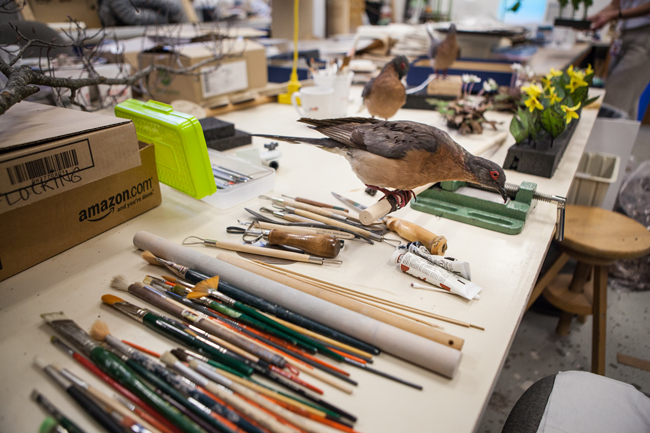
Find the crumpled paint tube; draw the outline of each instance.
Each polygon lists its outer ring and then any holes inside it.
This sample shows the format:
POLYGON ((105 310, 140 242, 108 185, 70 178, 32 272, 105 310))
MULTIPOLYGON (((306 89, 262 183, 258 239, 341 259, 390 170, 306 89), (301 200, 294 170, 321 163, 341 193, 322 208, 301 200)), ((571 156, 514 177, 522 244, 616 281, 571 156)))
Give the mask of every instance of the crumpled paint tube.
POLYGON ((391 261, 397 264, 402 271, 430 284, 435 285, 449 292, 471 300, 481 292, 482 288, 473 283, 438 266, 415 254, 398 249, 391 256, 391 261))
POLYGON ((468 262, 463 261, 450 257, 444 257, 431 254, 421 242, 417 241, 408 243, 407 245, 398 247, 399 248, 403 248, 410 252, 415 254, 444 269, 450 272, 460 276, 468 280, 471 280, 470 266, 468 262))

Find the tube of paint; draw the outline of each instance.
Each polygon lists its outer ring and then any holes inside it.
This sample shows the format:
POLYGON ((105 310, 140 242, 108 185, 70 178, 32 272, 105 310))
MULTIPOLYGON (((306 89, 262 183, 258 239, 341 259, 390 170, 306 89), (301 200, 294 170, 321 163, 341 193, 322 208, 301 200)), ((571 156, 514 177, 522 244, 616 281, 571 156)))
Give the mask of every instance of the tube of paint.
POLYGON ((474 299, 477 294, 481 292, 482 288, 471 282, 440 267, 415 254, 398 249, 391 256, 391 261, 399 265, 399 268, 406 273, 414 276, 426 282, 437 286, 445 290, 470 300, 474 299))
POLYGON ((417 241, 408 243, 404 248, 409 252, 413 253, 446 270, 462 277, 468 280, 471 280, 470 266, 468 262, 463 261, 450 257, 444 257, 431 254, 421 242, 417 241))

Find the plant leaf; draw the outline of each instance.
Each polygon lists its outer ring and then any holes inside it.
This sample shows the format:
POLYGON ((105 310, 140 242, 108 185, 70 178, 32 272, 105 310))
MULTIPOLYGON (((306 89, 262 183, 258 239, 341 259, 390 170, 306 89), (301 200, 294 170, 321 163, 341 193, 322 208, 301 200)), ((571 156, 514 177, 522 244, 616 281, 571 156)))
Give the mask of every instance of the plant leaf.
POLYGON ((583 102, 582 106, 585 107, 591 104, 596 101, 599 97, 597 96, 590 98, 583 102))
POLYGON ((562 114, 560 114, 557 110, 553 109, 547 109, 542 111, 540 118, 542 128, 550 134, 554 139, 558 136, 564 131, 565 127, 565 120, 562 114))
POLYGON ((571 95, 574 103, 572 106, 578 103, 583 101, 587 97, 588 93, 588 87, 578 87, 571 95))
POLYGON ((528 131, 517 116, 513 116, 509 129, 514 138, 517 143, 521 143, 526 139, 528 135, 528 131))

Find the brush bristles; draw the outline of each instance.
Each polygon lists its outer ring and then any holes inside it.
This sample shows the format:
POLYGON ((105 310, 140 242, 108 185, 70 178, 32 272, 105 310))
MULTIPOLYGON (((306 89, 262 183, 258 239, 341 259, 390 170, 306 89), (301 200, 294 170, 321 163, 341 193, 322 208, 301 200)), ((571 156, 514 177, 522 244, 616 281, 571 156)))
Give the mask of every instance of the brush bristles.
POLYGON ((129 283, 128 282, 126 278, 122 275, 116 275, 118 276, 114 276, 111 282, 110 287, 117 290, 128 292, 129 283))
POLYGON ((215 276, 206 280, 204 280, 195 285, 194 290, 197 291, 208 292, 210 288, 211 289, 216 289, 218 288, 219 280, 219 276, 215 276))
POLYGON ((169 353, 171 353, 175 356, 181 361, 183 362, 187 362, 189 358, 189 355, 182 350, 180 349, 174 349, 169 353))
POLYGON ((69 320, 65 315, 63 312, 52 312, 54 313, 49 313, 41 314, 41 317, 48 322, 52 322, 60 320, 69 320))
POLYGON ((150 252, 145 250, 141 255, 143 259, 149 263, 150 264, 158 266, 164 266, 158 262, 157 258, 154 254, 150 252))
POLYGON ((197 299, 201 298, 206 297, 207 294, 204 292, 198 292, 197 291, 193 292, 187 293, 186 298, 191 300, 192 299, 197 299))
POLYGON ((151 285, 152 281, 154 281, 154 278, 150 276, 146 276, 143 281, 144 284, 147 285, 151 285))
POLYGON ((34 362, 39 368, 44 370, 45 368, 49 366, 49 364, 42 358, 38 356, 35 356, 34 358, 34 362))
POLYGON ((179 360, 173 354, 169 352, 164 352, 160 358, 160 359, 163 363, 170 367, 171 367, 179 360))
POLYGON ((187 295, 187 291, 186 288, 180 285, 176 284, 172 289, 173 292, 178 295, 181 296, 185 297, 187 295))
POLYGON ((106 303, 110 305, 112 305, 119 302, 124 302, 124 300, 116 296, 108 294, 102 296, 101 300, 106 303))
POLYGON ((109 334, 110 334, 110 330, 108 326, 104 321, 100 320, 96 320, 93 324, 90 329, 89 334, 93 339, 100 341, 104 341, 109 334))

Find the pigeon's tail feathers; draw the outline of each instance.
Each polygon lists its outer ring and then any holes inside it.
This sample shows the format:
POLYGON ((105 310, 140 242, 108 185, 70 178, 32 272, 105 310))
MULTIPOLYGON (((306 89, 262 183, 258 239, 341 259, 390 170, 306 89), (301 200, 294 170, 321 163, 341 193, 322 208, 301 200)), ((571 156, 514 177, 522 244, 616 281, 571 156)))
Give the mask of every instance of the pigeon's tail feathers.
POLYGON ((274 135, 256 134, 252 134, 253 136, 265 138, 282 141, 295 144, 303 143, 315 145, 320 147, 329 148, 341 147, 342 144, 334 140, 327 138, 318 138, 296 137, 274 135))
POLYGON ((305 118, 301 118, 299 122, 307 124, 316 128, 316 129, 326 127, 332 126, 345 125, 372 124, 381 122, 380 120, 372 118, 362 117, 346 117, 342 118, 319 119, 305 118))

